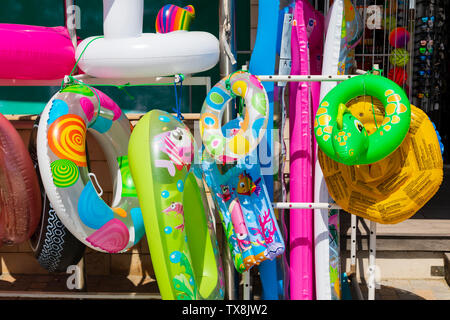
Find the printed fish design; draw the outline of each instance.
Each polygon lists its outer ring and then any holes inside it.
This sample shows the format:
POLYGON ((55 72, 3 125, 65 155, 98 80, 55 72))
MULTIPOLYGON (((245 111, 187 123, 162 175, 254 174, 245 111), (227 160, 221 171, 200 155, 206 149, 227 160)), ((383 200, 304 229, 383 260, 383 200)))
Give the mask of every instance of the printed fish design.
POLYGON ((175 212, 176 214, 181 216, 183 222, 179 225, 174 228, 182 231, 184 231, 184 221, 185 223, 184 216, 184 211, 182 203, 178 202, 172 202, 170 206, 163 210, 163 213, 168 214, 171 212, 175 212))
POLYGON ((238 184, 237 191, 238 194, 250 196, 254 193, 258 196, 260 195, 261 189, 260 185, 259 185, 261 181, 261 177, 259 177, 254 183, 250 175, 245 171, 239 175, 239 180, 238 184))
POLYGON ((221 193, 217 193, 216 195, 224 201, 226 202, 230 200, 231 198, 231 193, 229 187, 230 186, 225 185, 221 185, 221 193))
POLYGON ((231 203, 229 207, 229 209, 231 213, 231 220, 236 233, 239 239, 245 238, 248 235, 247 230, 245 223, 241 206, 239 201, 236 197, 231 203))
POLYGON ((189 134, 186 130, 181 128, 177 128, 177 129, 161 134, 162 149, 160 150, 168 155, 170 159, 179 171, 185 166, 189 172, 191 162, 192 164, 194 154, 193 149, 193 144, 190 138, 189 134))

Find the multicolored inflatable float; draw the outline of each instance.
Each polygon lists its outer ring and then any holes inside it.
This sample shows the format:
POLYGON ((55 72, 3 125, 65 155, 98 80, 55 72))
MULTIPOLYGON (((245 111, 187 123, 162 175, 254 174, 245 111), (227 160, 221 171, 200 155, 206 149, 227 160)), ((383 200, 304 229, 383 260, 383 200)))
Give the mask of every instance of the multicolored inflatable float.
POLYGON ((179 300, 224 299, 224 275, 212 219, 203 185, 202 174, 197 162, 195 141, 188 128, 176 118, 164 111, 153 110, 140 119, 136 125, 130 138, 129 153, 130 166, 142 209, 148 243, 158 285, 163 300, 179 300))
POLYGON ((202 107, 200 122, 200 131, 205 148, 202 161, 202 166, 207 184, 212 191, 213 198, 219 210, 229 247, 234 260, 236 269, 240 272, 246 271, 266 260, 272 260, 284 252, 285 247, 262 175, 256 147, 263 136, 267 125, 268 113, 268 101, 266 93, 258 78, 246 72, 237 71, 217 83, 209 92, 202 107), (225 105, 233 97, 239 97, 245 100, 245 117, 239 117, 231 121, 222 127, 221 120, 225 105))
MULTIPOLYGON (((234 165, 223 173, 219 170, 220 165, 205 152, 202 162, 202 166, 206 181, 212 192, 213 198, 220 215, 232 257, 237 271, 244 272, 266 260, 272 260, 283 253, 285 249, 284 241, 281 235, 270 201, 265 184, 262 178, 257 152, 253 151, 250 155, 240 160, 234 165)), ((231 126, 238 124, 242 119, 232 121, 231 126)))
POLYGON ((110 98, 100 91, 82 84, 66 86, 53 96, 42 112, 38 130, 37 141, 38 147, 37 152, 40 172, 47 195, 58 217, 74 236, 86 245, 95 250, 112 253, 125 252, 139 241, 144 234, 144 226, 135 188, 129 169, 128 160, 128 143, 131 132, 131 124, 118 105, 110 98), (86 155, 86 139, 87 129, 91 132, 105 153, 114 187, 112 205, 107 205, 101 197, 103 192, 94 173, 89 170, 86 155))

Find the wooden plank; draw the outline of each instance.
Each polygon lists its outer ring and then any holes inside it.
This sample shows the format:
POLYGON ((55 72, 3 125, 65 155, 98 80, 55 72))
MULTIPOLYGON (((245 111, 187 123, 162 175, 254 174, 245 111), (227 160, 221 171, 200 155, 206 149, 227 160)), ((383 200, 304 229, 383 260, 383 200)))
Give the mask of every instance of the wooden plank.
MULTIPOLYGON (((409 219, 400 223, 392 225, 381 224, 377 224, 377 237, 384 236, 423 236, 446 237, 450 237, 450 220, 436 219, 409 219)), ((370 220, 364 219, 364 221, 359 220, 357 234, 360 235, 367 235, 369 231, 370 220)), ((345 232, 346 235, 350 237, 351 231, 349 227, 345 232)))
POLYGON ((81 293, 54 292, 51 293, 47 292, 36 291, 32 292, 26 291, 0 291, 0 297, 7 298, 24 298, 47 299, 121 299, 143 299, 147 300, 150 299, 154 299, 161 300, 160 294, 154 293, 111 293, 103 292, 81 293))
MULTIPOLYGON (((423 251, 434 252, 439 251, 446 252, 450 250, 450 238, 442 239, 436 237, 422 238, 419 237, 415 238, 408 237, 396 238, 377 237, 377 252, 382 251, 423 251)), ((358 238, 357 241, 357 249, 359 254, 363 251, 368 251, 369 249, 368 237, 358 238)), ((351 245, 351 240, 348 238, 341 242, 342 247, 341 248, 342 251, 350 251, 351 245)))

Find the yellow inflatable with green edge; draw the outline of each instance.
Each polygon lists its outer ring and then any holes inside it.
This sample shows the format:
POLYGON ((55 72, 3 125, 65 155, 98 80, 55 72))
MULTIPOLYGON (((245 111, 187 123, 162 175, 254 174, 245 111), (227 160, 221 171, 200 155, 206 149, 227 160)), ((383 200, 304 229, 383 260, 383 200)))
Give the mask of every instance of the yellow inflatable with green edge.
MULTIPOLYGON (((418 108, 411 104, 411 122, 406 137, 395 151, 381 160, 367 165, 346 165, 333 160, 320 149, 319 154, 319 160, 330 195, 343 209, 352 214, 383 224, 395 224, 410 218, 432 198, 438 190, 443 180, 443 164, 438 137, 432 123, 426 114, 418 108)), ((378 100, 370 96, 362 96, 351 100, 346 104, 352 115, 362 123, 369 136, 378 132, 385 119, 385 112, 383 104, 378 100)))
POLYGON ((224 299, 224 275, 213 223, 205 193, 200 169, 193 161, 197 149, 193 137, 188 128, 175 117, 164 111, 153 110, 142 117, 135 126, 129 142, 129 163, 141 207, 152 262, 161 296, 163 300, 181 300, 224 299))

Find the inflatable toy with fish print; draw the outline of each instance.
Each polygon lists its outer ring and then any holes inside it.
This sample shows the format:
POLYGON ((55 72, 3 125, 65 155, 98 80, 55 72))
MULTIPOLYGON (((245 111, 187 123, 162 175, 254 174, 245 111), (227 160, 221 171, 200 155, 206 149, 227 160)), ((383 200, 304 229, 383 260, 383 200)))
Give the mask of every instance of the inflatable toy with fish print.
MULTIPOLYGON (((252 267, 266 260, 272 260, 285 252, 285 246, 270 200, 266 186, 262 177, 257 151, 255 150, 238 160, 236 164, 228 164, 222 165, 222 162, 217 163, 206 150, 203 154, 202 167, 206 181, 210 189, 215 203, 220 215, 236 270, 240 272, 248 271, 252 267)), ((243 119, 238 118, 231 121, 224 126, 227 132, 234 133, 233 126, 236 128, 243 119)))

